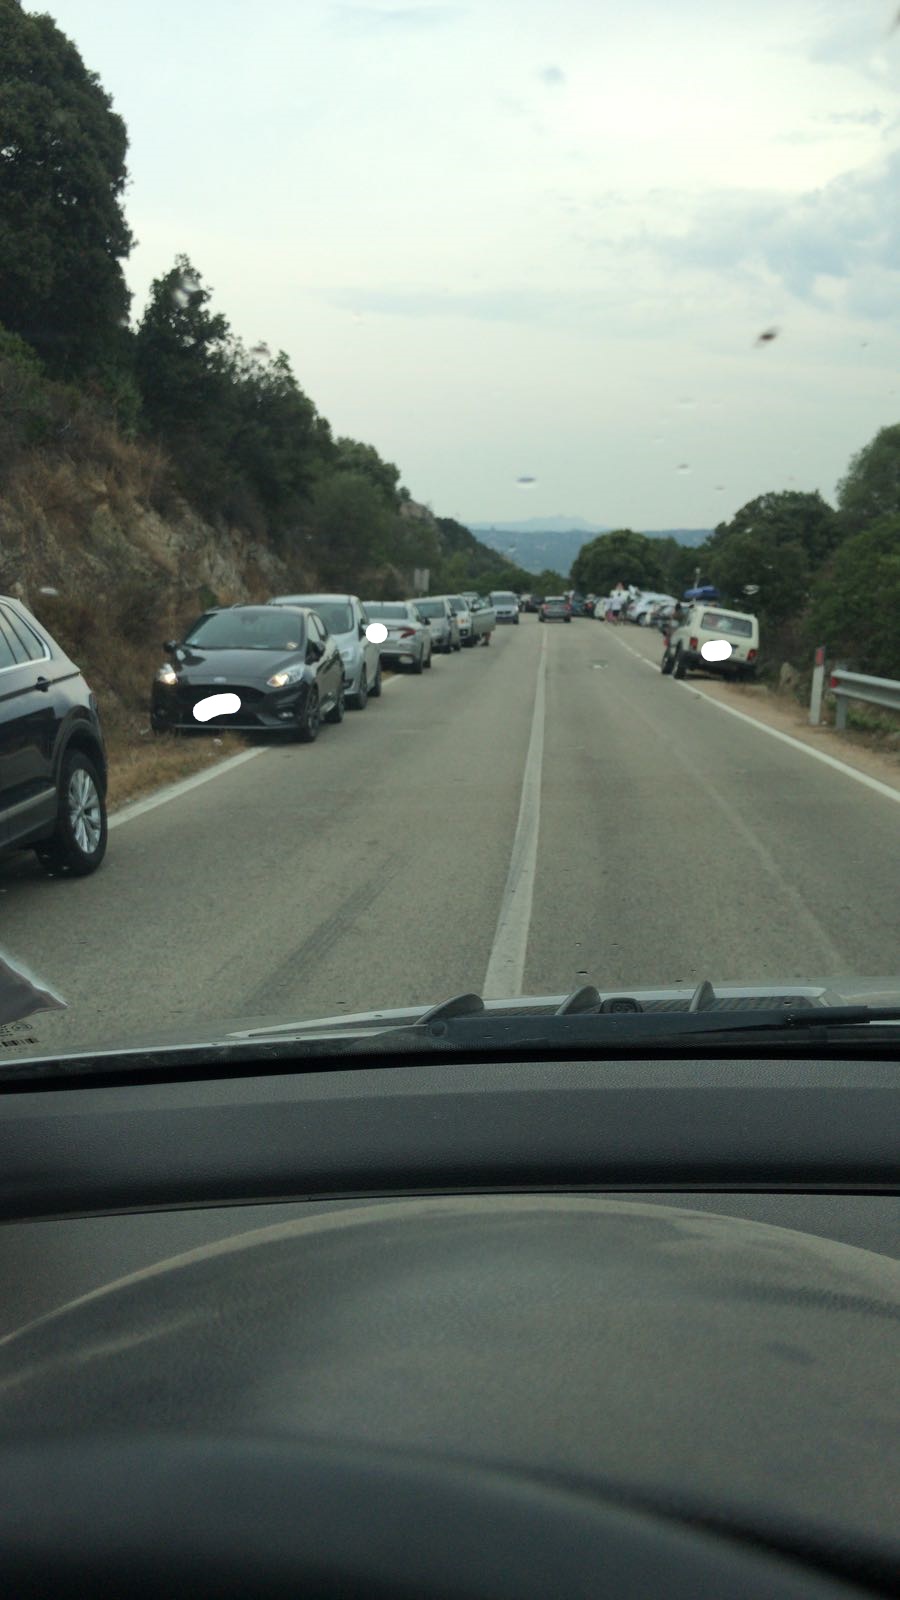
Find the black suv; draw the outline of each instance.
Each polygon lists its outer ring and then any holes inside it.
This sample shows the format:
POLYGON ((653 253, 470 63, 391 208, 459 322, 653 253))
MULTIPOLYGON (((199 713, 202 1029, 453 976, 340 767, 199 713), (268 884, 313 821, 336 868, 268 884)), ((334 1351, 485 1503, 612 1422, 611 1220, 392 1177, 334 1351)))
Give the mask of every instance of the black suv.
POLYGON ((43 863, 56 870, 84 876, 97 868, 104 857, 107 841, 106 799, 107 763, 97 703, 77 666, 19 601, 0 595, 0 852, 32 846, 43 863))

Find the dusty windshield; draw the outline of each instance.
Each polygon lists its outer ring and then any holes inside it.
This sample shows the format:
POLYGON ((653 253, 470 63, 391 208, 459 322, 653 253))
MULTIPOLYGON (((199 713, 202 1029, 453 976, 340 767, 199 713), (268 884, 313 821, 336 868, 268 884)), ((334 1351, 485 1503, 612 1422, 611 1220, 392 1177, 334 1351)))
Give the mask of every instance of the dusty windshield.
POLYGON ((328 630, 334 634, 344 634, 353 631, 353 614, 350 605, 344 602, 332 602, 312 598, 306 603, 312 608, 328 630))
POLYGON ((280 650, 297 648, 297 641, 303 637, 303 616, 294 610, 286 612, 274 609, 270 610, 229 611, 216 613, 202 619, 187 632, 184 643, 188 646, 208 650, 223 649, 227 650, 240 649, 280 650))
POLYGON ((587 984, 606 996, 694 994, 700 985, 900 984, 900 347, 896 188, 900 167, 900 29, 888 0, 522 0, 274 3, 255 8, 130 0, 0 0, 0 950, 64 1002, 1 1025, 2 1058, 168 1036, 436 1004, 455 995, 550 998, 541 1015, 587 984), (321 594, 304 631, 272 600, 321 594), (349 597, 365 597, 364 628, 353 628, 349 597))

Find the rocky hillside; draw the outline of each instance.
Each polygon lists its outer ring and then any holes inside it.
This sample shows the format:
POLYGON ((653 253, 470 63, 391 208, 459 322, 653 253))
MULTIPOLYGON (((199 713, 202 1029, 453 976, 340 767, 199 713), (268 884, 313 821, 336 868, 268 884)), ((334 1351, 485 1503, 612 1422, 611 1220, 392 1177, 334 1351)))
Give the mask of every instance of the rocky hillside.
POLYGON ((68 454, 36 450, 21 454, 0 478, 0 592, 19 597, 44 623, 80 665, 99 698, 115 776, 112 798, 120 800, 222 754, 221 748, 164 750, 149 735, 147 711, 152 676, 162 659, 161 644, 207 605, 266 599, 270 594, 315 585, 316 572, 279 557, 266 542, 249 538, 245 530, 206 523, 175 490, 170 468, 158 451, 122 440, 113 428, 94 430, 68 454))

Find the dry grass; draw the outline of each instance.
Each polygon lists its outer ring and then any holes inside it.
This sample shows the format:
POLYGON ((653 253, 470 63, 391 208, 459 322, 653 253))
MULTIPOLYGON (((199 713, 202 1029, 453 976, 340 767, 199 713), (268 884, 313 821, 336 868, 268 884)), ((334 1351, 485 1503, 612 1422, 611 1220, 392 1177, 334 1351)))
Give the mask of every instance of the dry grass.
POLYGON ((246 748, 244 741, 235 734, 225 733, 220 736, 206 733, 184 736, 153 734, 145 723, 146 731, 128 732, 106 730, 109 761, 109 780, 108 803, 111 811, 149 794, 162 787, 210 767, 246 748))

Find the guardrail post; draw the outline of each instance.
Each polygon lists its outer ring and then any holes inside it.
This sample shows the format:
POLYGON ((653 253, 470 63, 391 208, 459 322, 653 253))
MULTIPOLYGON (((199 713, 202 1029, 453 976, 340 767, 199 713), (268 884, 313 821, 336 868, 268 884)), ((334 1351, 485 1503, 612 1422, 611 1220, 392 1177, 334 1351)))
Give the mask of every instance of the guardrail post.
MULTIPOLYGON (((842 732, 846 728, 848 699, 845 693, 837 693, 836 698, 835 729, 842 732)), ((845 662, 835 664, 833 671, 837 673, 847 670, 845 662)))
POLYGON ((817 726, 821 723, 821 712, 824 681, 825 653, 825 645, 820 645, 815 651, 809 719, 810 725, 817 726))

